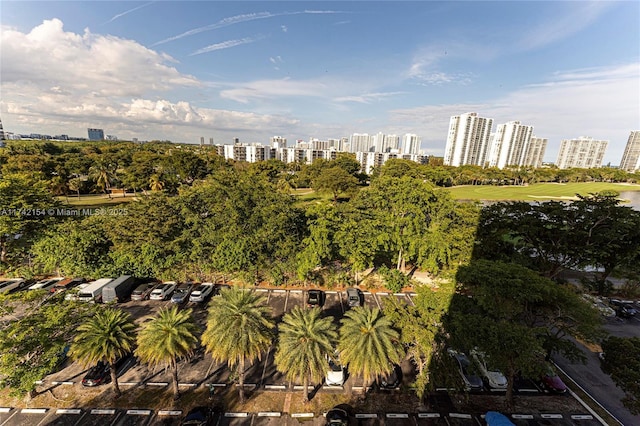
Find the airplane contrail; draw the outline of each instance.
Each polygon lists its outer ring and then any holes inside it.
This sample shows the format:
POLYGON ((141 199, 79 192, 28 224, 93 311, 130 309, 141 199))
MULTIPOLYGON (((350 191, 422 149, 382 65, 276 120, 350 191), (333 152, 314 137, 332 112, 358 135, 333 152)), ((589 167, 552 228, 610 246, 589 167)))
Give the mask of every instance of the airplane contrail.
POLYGON ((145 7, 155 2, 152 1, 142 5, 136 7, 121 13, 115 15, 108 21, 102 25, 107 24, 112 22, 121 17, 145 7))

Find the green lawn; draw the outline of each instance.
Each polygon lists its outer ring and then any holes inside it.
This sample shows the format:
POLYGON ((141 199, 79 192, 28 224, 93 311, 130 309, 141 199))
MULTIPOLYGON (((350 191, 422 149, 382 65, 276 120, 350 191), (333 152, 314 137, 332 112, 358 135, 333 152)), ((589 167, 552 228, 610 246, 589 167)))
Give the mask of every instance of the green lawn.
POLYGON ((468 185, 448 188, 455 198, 459 200, 502 200, 525 201, 562 200, 572 200, 576 199, 576 194, 586 195, 607 190, 613 190, 618 192, 629 191, 640 191, 640 185, 595 182, 597 183, 568 183, 564 184, 550 183, 542 183, 525 186, 477 186, 468 185))
MULTIPOLYGON (((136 198, 132 194, 128 194, 125 198, 121 195, 114 195, 110 198, 104 194, 89 194, 87 195, 80 195, 79 199, 76 195, 70 195, 67 197, 62 196, 56 197, 61 203, 73 208, 96 208, 113 206, 132 201, 136 198)), ((140 196, 144 194, 140 193, 137 195, 140 196)))

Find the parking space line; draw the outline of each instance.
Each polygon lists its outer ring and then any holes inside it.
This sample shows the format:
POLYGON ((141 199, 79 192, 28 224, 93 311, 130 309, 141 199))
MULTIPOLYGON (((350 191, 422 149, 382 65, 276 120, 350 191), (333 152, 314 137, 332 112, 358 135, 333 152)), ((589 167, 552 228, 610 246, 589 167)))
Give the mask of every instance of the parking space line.
POLYGON ((287 312, 287 305, 289 297, 290 292, 286 292, 285 302, 284 307, 284 314, 288 313, 287 312))
POLYGON ((340 301, 340 305, 342 313, 343 314, 345 313, 344 306, 342 298, 342 292, 337 292, 339 296, 340 301))
POLYGON ((381 306, 378 296, 374 293, 372 295, 377 305, 380 310, 382 309, 381 306))
POLYGON ((19 409, 15 408, 13 412, 2 424, 3 425, 7 425, 9 421, 14 415, 20 411, 19 409))
POLYGON ((265 373, 266 375, 266 370, 268 363, 271 350, 271 346, 267 351, 266 355, 263 370, 259 384, 259 387, 262 387, 264 383, 265 373))

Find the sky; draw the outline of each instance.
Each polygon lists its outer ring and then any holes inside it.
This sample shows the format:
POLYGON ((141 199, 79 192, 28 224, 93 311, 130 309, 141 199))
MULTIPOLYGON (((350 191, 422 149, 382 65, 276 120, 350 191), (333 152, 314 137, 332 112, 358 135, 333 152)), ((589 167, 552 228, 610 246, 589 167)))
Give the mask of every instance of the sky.
POLYGON ((288 141, 345 137, 353 133, 418 134, 423 154, 443 156, 450 116, 470 112, 494 119, 494 132, 498 124, 515 120, 534 127, 535 136, 549 138, 545 161, 555 161, 561 140, 585 136, 611 141, 603 162, 619 165, 630 131, 640 129, 640 2, 634 1, 448 1, 328 1, 318 2, 296 1, 179 1, 1 1, 0 8, 0 116, 6 132, 87 136, 87 127, 97 127, 122 139, 159 140, 198 144, 201 136, 225 145, 237 137, 242 142, 268 143, 270 136, 284 136, 288 141))

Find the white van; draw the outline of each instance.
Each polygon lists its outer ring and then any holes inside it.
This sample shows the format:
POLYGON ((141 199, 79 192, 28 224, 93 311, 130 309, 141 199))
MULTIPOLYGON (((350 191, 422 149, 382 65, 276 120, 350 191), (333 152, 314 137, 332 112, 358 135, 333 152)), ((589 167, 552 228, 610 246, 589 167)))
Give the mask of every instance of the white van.
POLYGON ((0 280, 0 294, 8 292, 20 286, 24 281, 24 279, 10 279, 8 280, 0 280))
POLYGON ((102 289, 108 284, 114 280, 111 278, 103 278, 92 282, 84 288, 78 292, 78 301, 91 302, 93 303, 102 301, 102 289))

